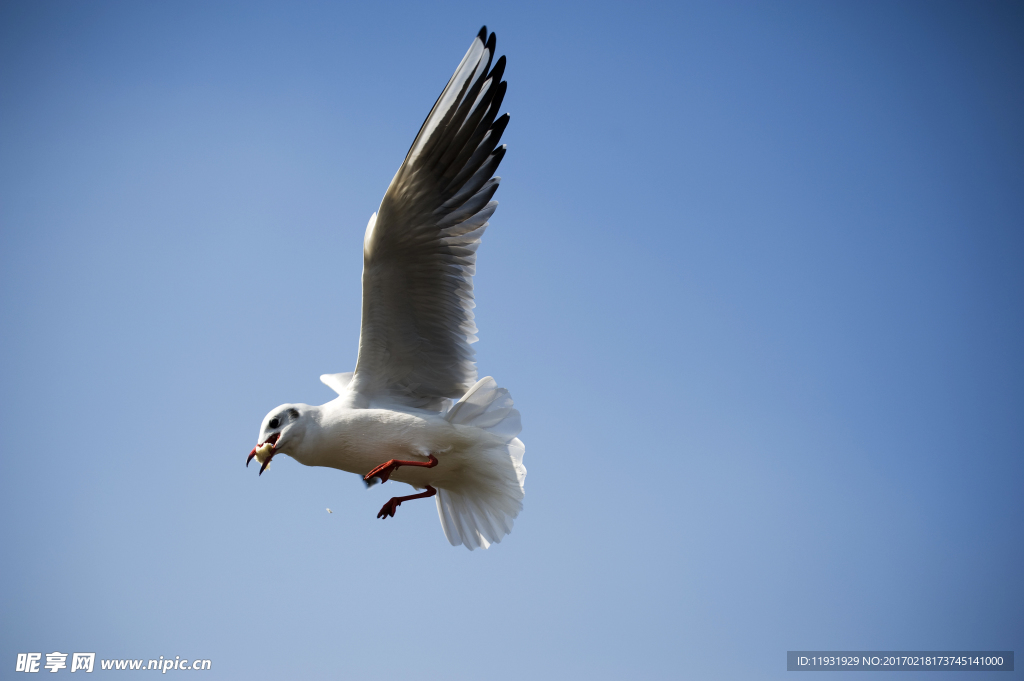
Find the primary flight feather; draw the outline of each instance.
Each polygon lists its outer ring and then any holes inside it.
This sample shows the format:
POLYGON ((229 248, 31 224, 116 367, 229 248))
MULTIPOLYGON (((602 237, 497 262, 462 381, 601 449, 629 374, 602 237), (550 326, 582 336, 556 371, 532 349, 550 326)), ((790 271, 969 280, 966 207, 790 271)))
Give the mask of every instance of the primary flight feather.
POLYGON ((391 480, 407 483, 424 492, 390 499, 377 515, 391 518, 403 501, 435 496, 442 527, 450 543, 472 549, 498 542, 509 533, 523 503, 525 474, 520 418, 509 394, 490 377, 478 380, 471 343, 476 341, 472 279, 479 242, 498 203, 492 199, 501 179, 493 176, 506 151, 499 143, 510 116, 497 116, 506 90, 504 56, 493 62, 496 36, 482 28, 424 122, 407 155, 366 228, 363 247, 362 320, 355 372, 320 376, 339 396, 324 405, 285 404, 271 411, 262 422, 258 442, 246 461, 259 460, 262 473, 276 454, 283 453, 306 465, 331 467, 358 474, 369 484, 391 480))

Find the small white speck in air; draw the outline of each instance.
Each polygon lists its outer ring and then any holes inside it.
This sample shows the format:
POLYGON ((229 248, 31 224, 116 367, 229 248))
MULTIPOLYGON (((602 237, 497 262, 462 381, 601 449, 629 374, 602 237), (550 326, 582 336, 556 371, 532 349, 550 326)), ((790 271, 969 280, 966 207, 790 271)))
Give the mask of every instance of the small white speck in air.
POLYGON ((333 513, 330 508, 326 508, 327 512, 332 514, 333 513))

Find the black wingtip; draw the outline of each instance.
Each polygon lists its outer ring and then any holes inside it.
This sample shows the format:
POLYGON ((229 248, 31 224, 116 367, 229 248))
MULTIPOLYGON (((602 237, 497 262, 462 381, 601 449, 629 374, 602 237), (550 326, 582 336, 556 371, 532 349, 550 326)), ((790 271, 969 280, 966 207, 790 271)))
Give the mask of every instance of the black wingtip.
MULTIPOLYGON (((491 158, 496 159, 496 162, 494 167, 496 172, 498 165, 504 157, 507 151, 507 145, 503 144, 495 149, 490 155, 491 158)), ((501 177, 494 176, 499 182, 501 177)))
POLYGON ((506 67, 506 59, 505 55, 498 58, 488 75, 492 80, 496 79, 500 81, 506 67))
POLYGON ((487 40, 487 28, 485 24, 478 33, 477 37, 482 42, 486 44, 487 40))
POLYGON ((510 115, 507 112, 495 120, 490 129, 492 135, 491 140, 492 138, 496 144, 499 141, 501 136, 508 124, 510 119, 510 115))
POLYGON ((501 81, 498 85, 492 98, 490 105, 491 110, 496 113, 500 108, 507 90, 507 81, 501 81))
POLYGON ((495 49, 496 45, 496 34, 492 32, 487 40, 485 47, 489 50, 490 54, 494 54, 495 49))

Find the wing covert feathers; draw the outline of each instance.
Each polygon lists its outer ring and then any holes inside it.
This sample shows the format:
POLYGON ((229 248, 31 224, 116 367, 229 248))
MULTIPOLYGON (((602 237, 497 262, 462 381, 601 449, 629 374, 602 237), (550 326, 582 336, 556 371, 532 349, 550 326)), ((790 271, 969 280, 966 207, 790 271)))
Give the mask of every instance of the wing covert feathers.
POLYGON ((364 243, 362 324, 358 359, 352 388, 370 399, 392 400, 411 407, 439 410, 445 398, 460 398, 477 380, 471 344, 476 341, 472 276, 475 272, 476 250, 497 204, 492 198, 501 179, 493 176, 506 151, 498 145, 509 115, 497 116, 506 90, 504 56, 492 64, 496 41, 483 27, 424 122, 368 227, 364 243))

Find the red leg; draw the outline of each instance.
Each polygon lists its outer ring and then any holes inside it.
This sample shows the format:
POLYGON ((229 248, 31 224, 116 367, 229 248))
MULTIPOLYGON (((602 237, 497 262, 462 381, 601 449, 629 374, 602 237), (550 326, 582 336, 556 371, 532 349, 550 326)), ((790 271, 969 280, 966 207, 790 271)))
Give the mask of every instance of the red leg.
POLYGON ((402 502, 415 499, 432 497, 438 492, 431 486, 427 484, 425 492, 413 495, 401 497, 393 497, 383 506, 377 515, 378 518, 394 517, 397 508, 402 502))
POLYGON ((364 476, 363 480, 368 485, 372 484, 371 479, 375 477, 379 479, 381 483, 386 482, 398 467, 403 466, 417 466, 430 468, 438 465, 438 460, 430 453, 428 462, 410 461, 393 459, 376 467, 364 476))

